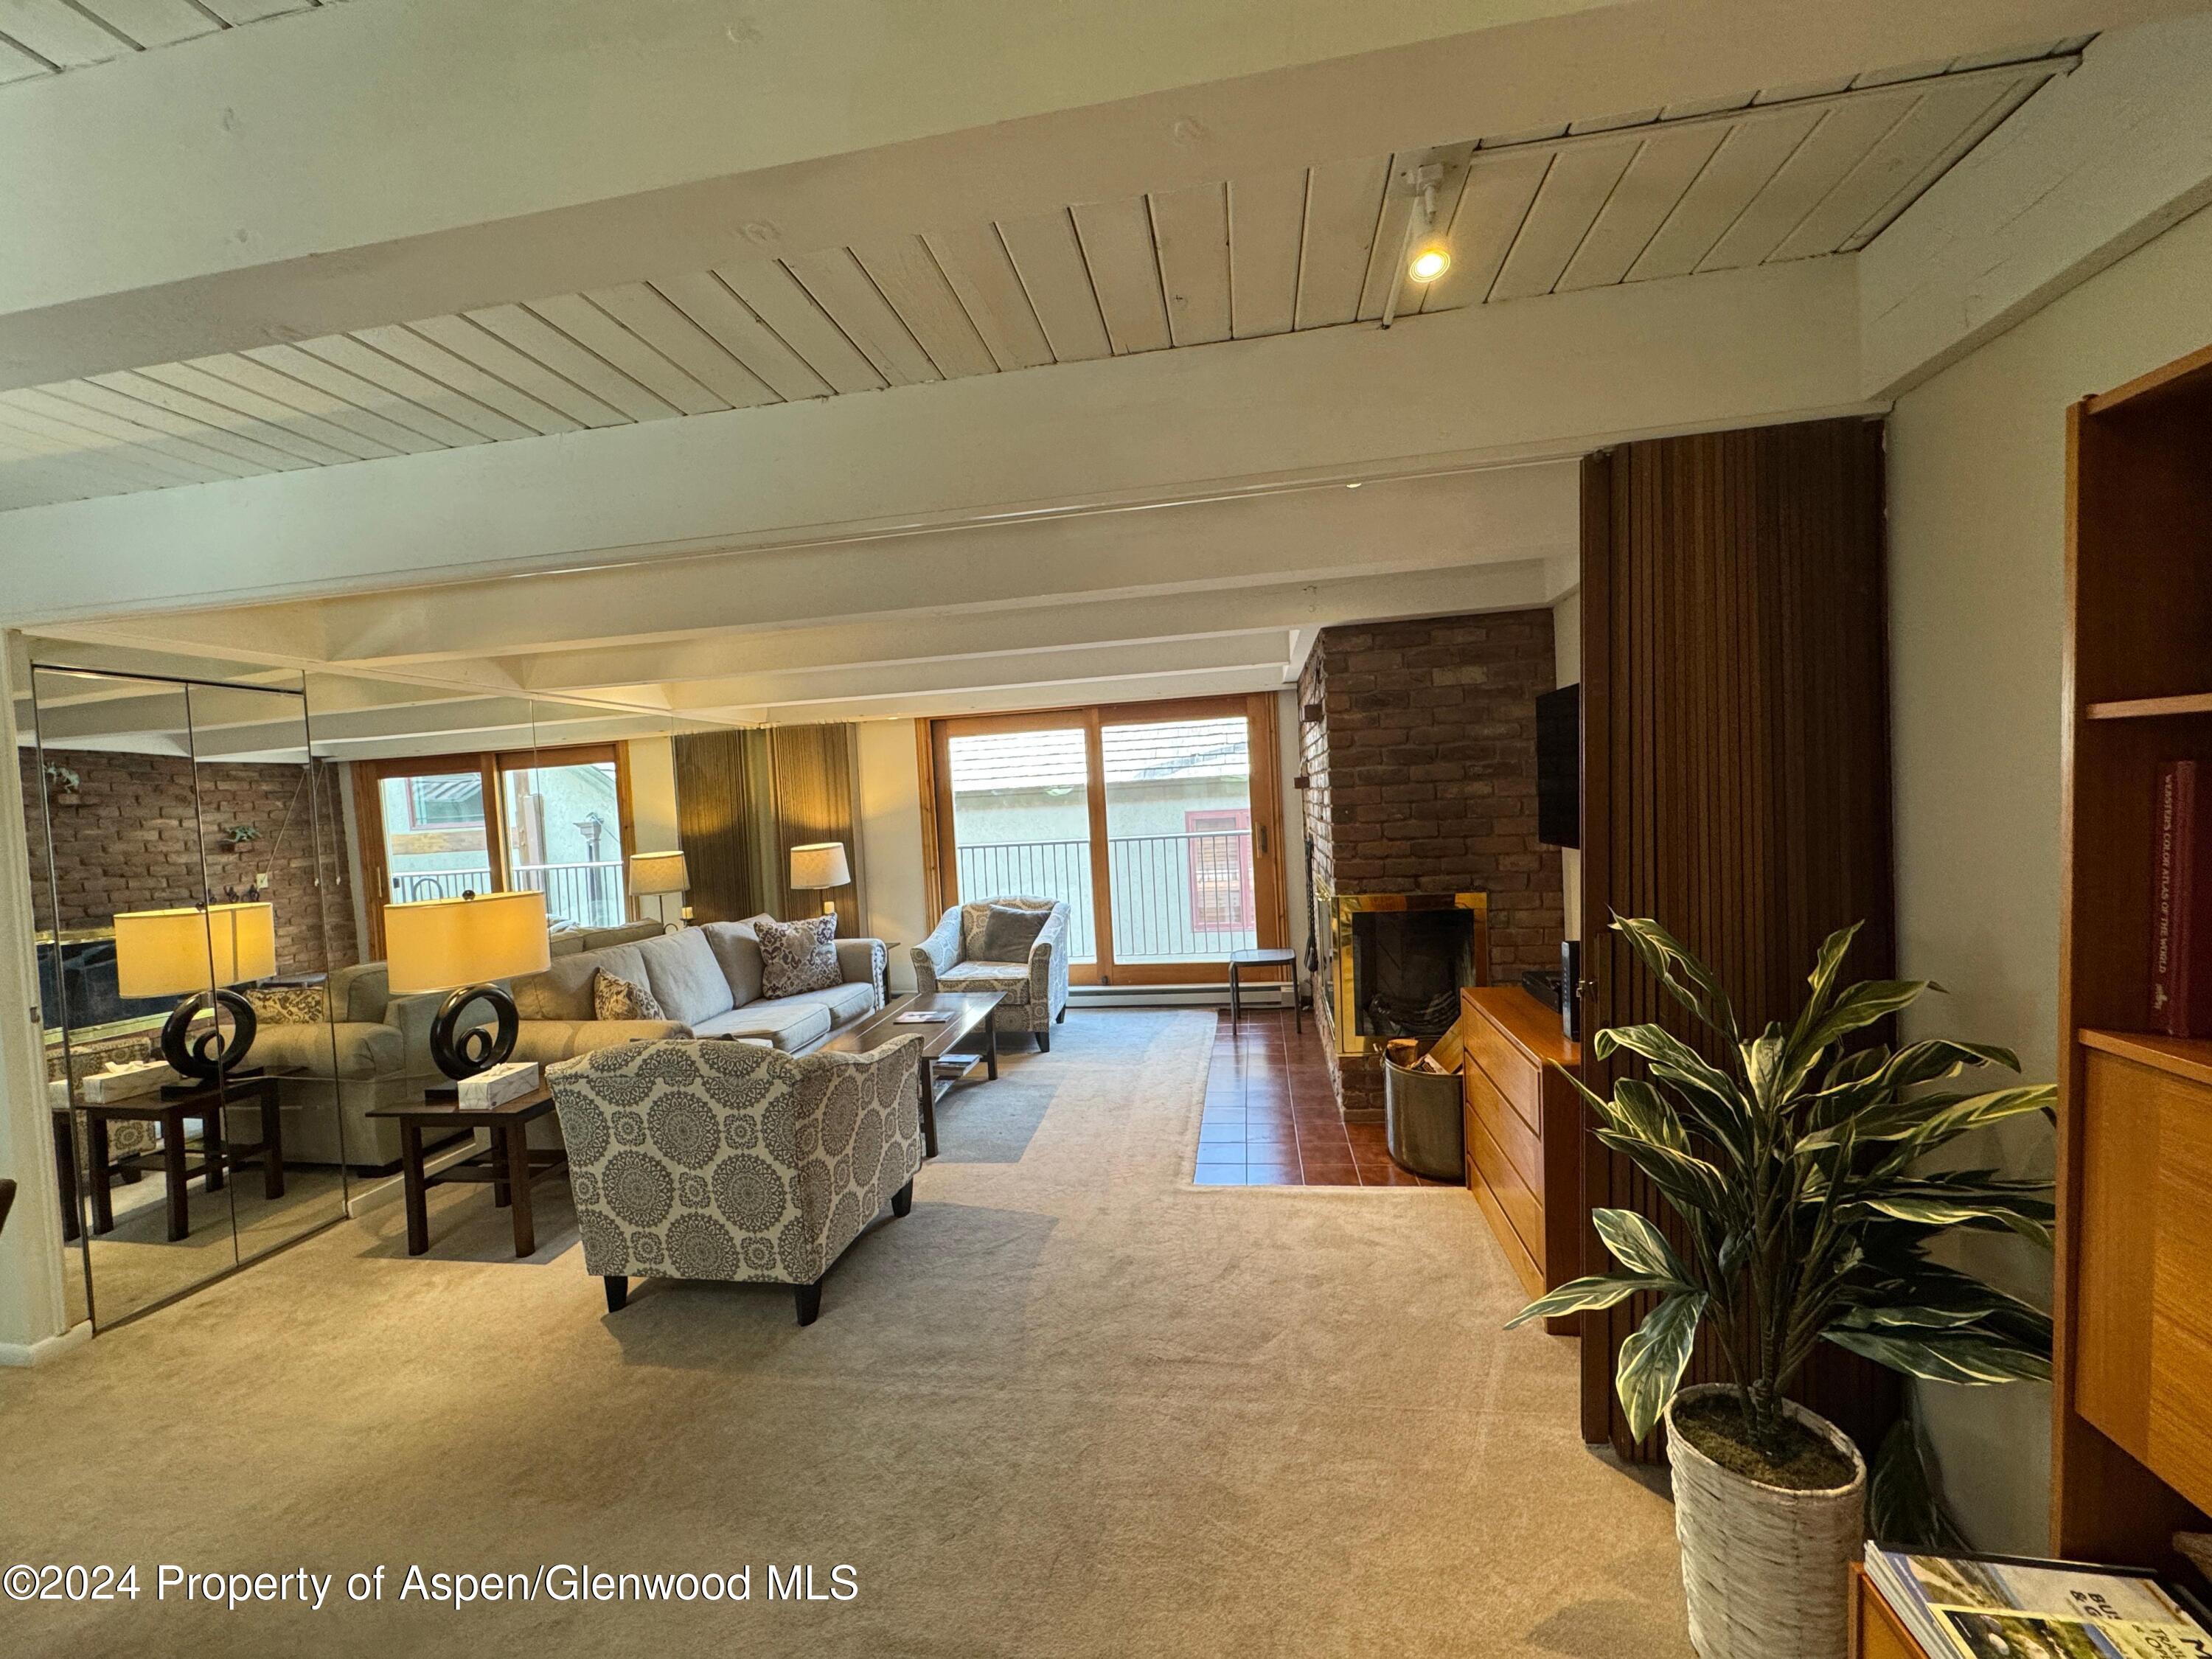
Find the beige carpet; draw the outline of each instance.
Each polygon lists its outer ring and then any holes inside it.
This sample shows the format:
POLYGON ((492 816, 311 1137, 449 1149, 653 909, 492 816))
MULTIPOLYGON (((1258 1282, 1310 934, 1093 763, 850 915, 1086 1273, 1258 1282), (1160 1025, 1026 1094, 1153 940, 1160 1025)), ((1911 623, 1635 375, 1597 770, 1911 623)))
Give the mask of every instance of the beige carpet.
POLYGON ((483 1188, 434 1194, 432 1255, 407 1260, 397 1208, 342 1226, 38 1371, 0 1373, 0 1561, 140 1563, 141 1598, 98 1607, 0 1603, 0 1647, 12 1654, 613 1654, 702 1651, 842 1656, 1561 1656, 1677 1659, 1687 1655, 1668 1505, 1578 1442, 1571 1345, 1498 1327, 1519 1295, 1467 1194, 1452 1189, 1198 1188, 1188 1183, 1214 1022, 1199 1012, 1074 1014, 1047 1056, 1012 1056, 1000 1081, 955 1095, 910 1217, 872 1228, 830 1273, 820 1323, 800 1331, 781 1290, 645 1284, 612 1319, 581 1266, 564 1193, 541 1187, 538 1257, 517 1263, 483 1188), (753 1600, 739 1605, 430 1605, 397 1599, 405 1570, 530 1572, 544 1562, 668 1573, 751 1567, 753 1600), (336 1573, 329 1605, 226 1610, 153 1598, 160 1562, 198 1571, 336 1573), (856 1600, 769 1601, 769 1565, 854 1569, 856 1600), (382 1602, 347 1602, 345 1575, 385 1566, 382 1602))

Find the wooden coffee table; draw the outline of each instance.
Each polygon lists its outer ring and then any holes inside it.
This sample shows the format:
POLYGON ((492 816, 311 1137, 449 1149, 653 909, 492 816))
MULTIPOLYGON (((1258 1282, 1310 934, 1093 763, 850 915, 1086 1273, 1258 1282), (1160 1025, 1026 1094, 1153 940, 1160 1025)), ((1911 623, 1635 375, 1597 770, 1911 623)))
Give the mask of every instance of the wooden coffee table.
POLYGON ((526 1139, 527 1124, 554 1109, 551 1091, 542 1083, 534 1091, 487 1109, 464 1108, 451 1100, 405 1102, 371 1109, 366 1116, 395 1121, 400 1133, 410 1256, 428 1251, 427 1188, 448 1182, 490 1182, 496 1206, 511 1208, 515 1256, 526 1257, 535 1253, 535 1241, 531 1188, 533 1181, 568 1167, 565 1150, 530 1150, 526 1139), (460 1160, 431 1175, 424 1170, 423 1130, 444 1132, 487 1130, 490 1137, 489 1152, 460 1160))
POLYGON ((1004 997, 996 992, 978 994, 932 993, 895 998, 878 1012, 816 1045, 810 1052, 866 1053, 911 1035, 922 1038, 922 1058, 919 1071, 919 1104, 927 1156, 938 1154, 935 1106, 979 1060, 992 1080, 998 1076, 998 1056, 994 1014, 1004 997), (951 1018, 935 1024, 899 1023, 897 1015, 907 1011, 949 1011, 951 1018), (981 1030, 981 1047, 975 1052, 962 1051, 960 1044, 981 1030))

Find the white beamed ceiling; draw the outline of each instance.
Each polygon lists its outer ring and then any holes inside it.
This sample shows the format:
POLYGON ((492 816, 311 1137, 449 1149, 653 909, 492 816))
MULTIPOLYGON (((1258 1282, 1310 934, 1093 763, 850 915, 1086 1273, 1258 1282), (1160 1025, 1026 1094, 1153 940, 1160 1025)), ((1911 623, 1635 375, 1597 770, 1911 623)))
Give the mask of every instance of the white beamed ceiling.
POLYGON ((88 68, 138 52, 168 46, 285 15, 308 11, 337 0, 0 0, 0 84, 40 80, 64 72, 88 68))
MULTIPOLYGON (((1400 296, 1401 316, 1849 252, 1863 246, 2039 88, 2075 64, 2080 39, 1981 57, 1874 71, 1844 81, 1581 121, 1562 129, 1490 135, 1415 155, 1371 155, 797 255, 0 392, 0 510, 301 469, 1380 319, 1398 270, 1411 201, 1398 176, 1421 160, 1444 165, 1438 208, 1455 254, 1445 278, 1400 296)), ((111 26, 198 9, 182 0, 0 0, 0 61, 32 35, 27 20, 98 14, 111 26)), ((238 22, 289 9, 283 0, 222 0, 211 12, 238 22)))

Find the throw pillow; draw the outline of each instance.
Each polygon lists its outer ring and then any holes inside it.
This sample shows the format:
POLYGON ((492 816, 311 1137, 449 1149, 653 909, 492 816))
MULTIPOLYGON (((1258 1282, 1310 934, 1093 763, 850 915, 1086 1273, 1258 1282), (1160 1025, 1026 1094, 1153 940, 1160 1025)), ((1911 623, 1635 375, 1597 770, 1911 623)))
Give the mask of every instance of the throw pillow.
POLYGON ((248 990, 243 994, 259 1023, 267 1025, 321 1024, 327 1019, 327 1004, 325 987, 317 985, 303 987, 282 987, 248 990))
POLYGON ((594 1014, 598 1020, 629 1021, 656 1021, 666 1018, 664 1011, 647 985, 626 980, 601 969, 595 972, 593 981, 594 1014))
POLYGON ((842 982, 835 947, 836 915, 832 913, 797 922, 762 921, 756 927, 763 961, 763 994, 769 1000, 834 987, 842 982))
POLYGON ((1019 963, 1027 961, 1031 949, 1053 913, 1048 909, 994 904, 988 909, 981 944, 981 959, 997 963, 1019 963))

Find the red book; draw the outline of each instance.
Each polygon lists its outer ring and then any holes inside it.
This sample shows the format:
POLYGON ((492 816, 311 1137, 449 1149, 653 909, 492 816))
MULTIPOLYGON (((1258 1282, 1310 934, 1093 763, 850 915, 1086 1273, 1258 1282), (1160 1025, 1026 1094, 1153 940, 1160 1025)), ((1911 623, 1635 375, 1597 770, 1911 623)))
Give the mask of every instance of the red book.
POLYGON ((2192 760, 2163 763, 2159 775, 2154 825, 2154 871, 2151 1022, 2154 1030, 2175 1037, 2212 1036, 2212 963, 2202 959, 2212 947, 2212 850, 2204 842, 2206 823, 2199 809, 2199 763, 2192 760))

